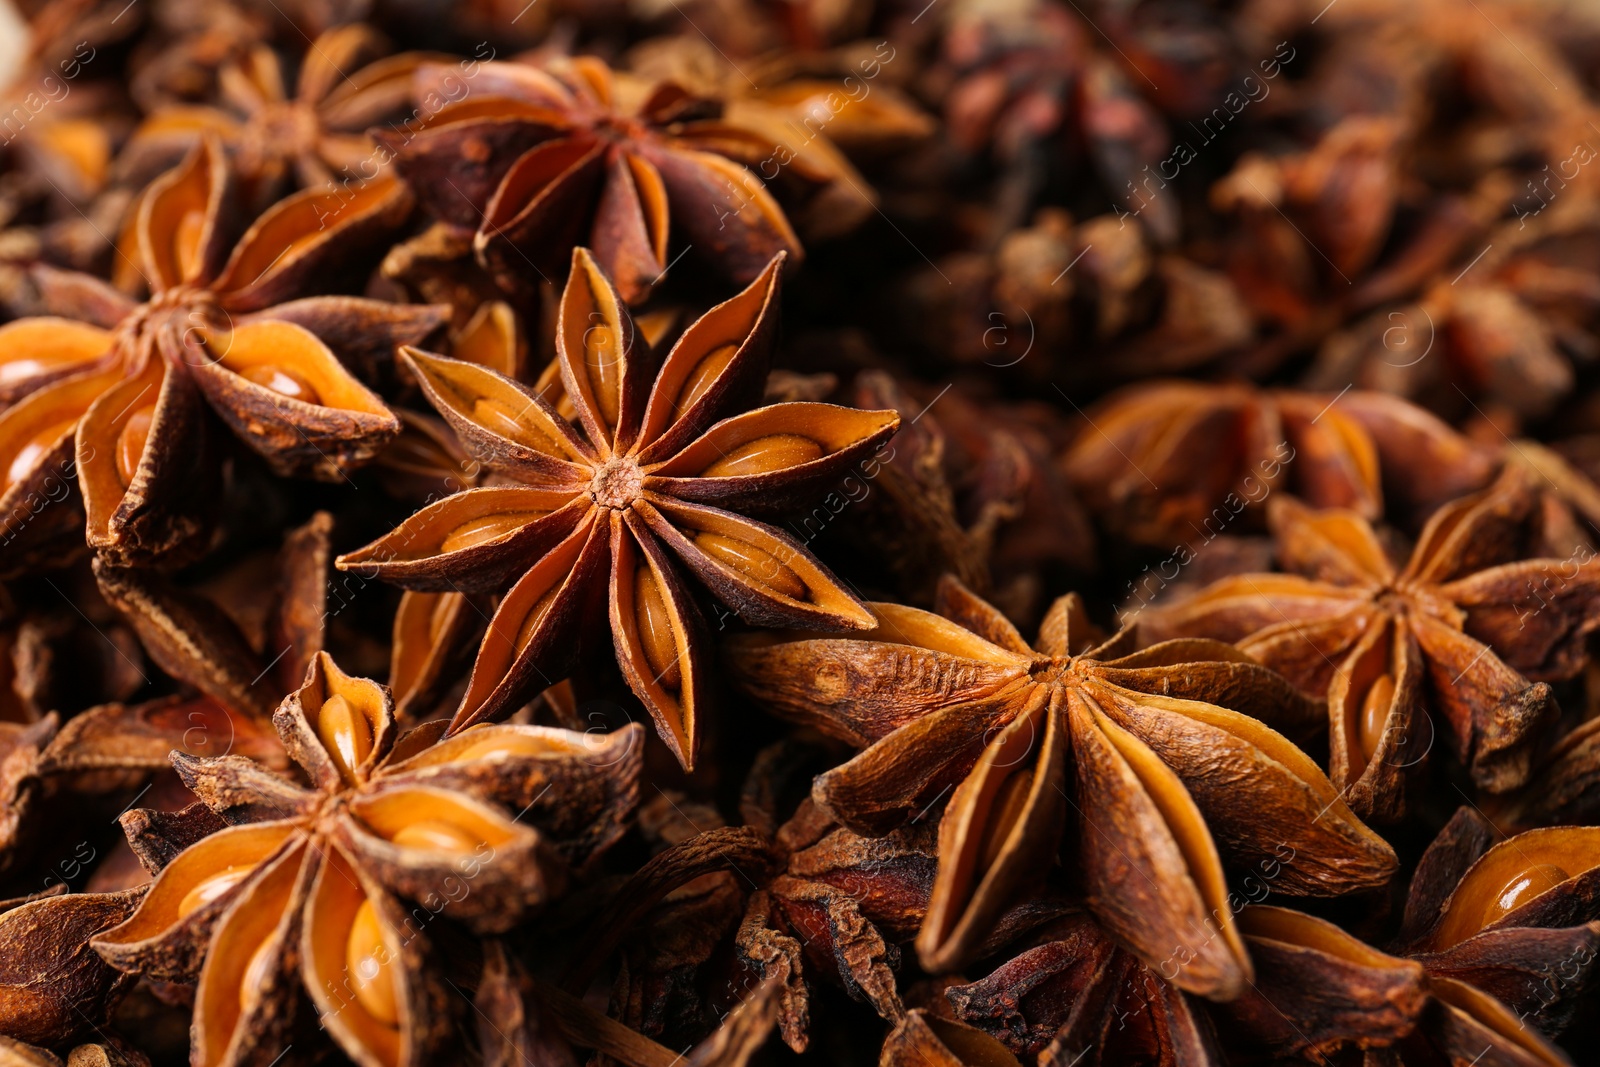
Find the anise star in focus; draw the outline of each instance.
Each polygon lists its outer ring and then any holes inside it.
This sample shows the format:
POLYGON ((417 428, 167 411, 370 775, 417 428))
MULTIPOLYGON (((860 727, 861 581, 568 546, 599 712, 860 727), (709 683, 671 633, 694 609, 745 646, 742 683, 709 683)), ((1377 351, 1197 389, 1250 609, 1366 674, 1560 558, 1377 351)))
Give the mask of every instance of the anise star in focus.
POLYGON ((393 178, 328 192, 296 194, 267 210, 229 251, 231 173, 220 146, 209 138, 147 190, 122 240, 122 257, 138 266, 151 295, 140 304, 90 275, 40 269, 36 276, 43 304, 61 317, 24 318, 0 328, 0 400, 10 404, 0 417, 0 533, 8 543, 7 571, 71 551, 70 529, 87 515, 87 542, 112 563, 178 565, 204 549, 218 501, 219 467, 207 405, 278 472, 339 479, 345 466, 369 460, 400 429, 394 414, 341 364, 328 342, 349 358, 419 339, 443 320, 442 310, 346 297, 287 299, 405 218, 411 198, 393 178), (61 506, 75 474, 84 510, 61 506))
POLYGON ((350 24, 327 31, 309 44, 292 93, 275 51, 262 44, 219 69, 218 81, 227 109, 200 105, 170 105, 154 112, 133 134, 120 163, 150 173, 137 165, 147 158, 167 160, 184 152, 207 133, 217 135, 232 151, 250 203, 282 191, 291 172, 302 189, 377 177, 386 156, 363 131, 409 101, 411 76, 420 64, 439 57, 421 53, 405 53, 361 65, 381 47, 381 36, 366 26, 350 24))
POLYGON ((386 688, 344 675, 325 654, 317 655, 303 687, 285 700, 273 718, 285 746, 313 783, 309 791, 240 756, 201 759, 174 752, 173 765, 206 806, 231 824, 159 863, 134 829, 150 821, 124 815, 131 845, 157 877, 134 915, 94 939, 92 945, 114 967, 160 981, 197 982, 193 1026, 194 1062, 215 1065, 255 1062, 251 1055, 276 1055, 296 1039, 302 984, 333 1038, 363 1067, 426 1064, 450 1035, 456 1000, 430 961, 430 923, 441 914, 480 933, 504 932, 563 889, 569 870, 615 842, 635 801, 643 735, 636 725, 601 739, 537 726, 489 726, 431 746, 437 728, 400 736, 386 688))
POLYGON ((838 477, 896 431, 897 414, 799 402, 745 409, 762 394, 776 322, 781 257, 747 289, 690 324, 665 358, 658 362, 618 294, 587 251, 578 248, 562 300, 556 340, 562 389, 577 415, 568 422, 548 399, 485 367, 410 350, 404 354, 428 397, 474 456, 502 477, 499 484, 464 490, 428 506, 377 542, 340 558, 337 564, 424 591, 493 591, 512 581, 490 624, 451 730, 508 716, 540 686, 556 681, 572 661, 585 619, 607 600, 617 662, 681 764, 694 766, 708 655, 683 565, 746 622, 840 632, 871 627, 871 614, 793 538, 738 511, 782 509, 838 477))
POLYGON ((1396 566, 1368 522, 1341 508, 1317 511, 1281 495, 1267 505, 1280 563, 1293 574, 1254 574, 1222 579, 1181 602, 1145 611, 1141 623, 1161 635, 1202 634, 1230 641, 1289 678, 1306 693, 1328 696, 1332 778, 1361 815, 1390 822, 1405 814, 1407 772, 1421 764, 1433 742, 1433 710, 1441 711, 1458 759, 1469 768, 1477 785, 1492 792, 1507 792, 1526 781, 1537 731, 1557 711, 1554 696, 1545 681, 1572 678, 1586 663, 1585 638, 1600 622, 1600 567, 1581 558, 1519 560, 1523 524, 1533 510, 1534 497, 1523 470, 1512 467, 1487 489, 1444 506, 1429 519, 1403 569, 1396 566))
POLYGON ((1314 762, 1255 715, 1299 726, 1315 713, 1288 683, 1227 644, 1199 640, 1170 641, 1136 653, 1132 628, 1098 642, 1076 595, 1054 603, 1032 648, 1000 613, 949 578, 939 588, 938 615, 893 604, 873 604, 878 628, 856 639, 755 634, 732 639, 729 658, 738 685, 776 712, 865 748, 865 752, 816 780, 813 796, 851 830, 879 835, 924 813, 950 791, 940 830, 939 870, 916 947, 926 968, 946 971, 972 958, 1006 906, 1048 866, 1060 843, 1069 807, 1078 813, 1075 847, 1065 849, 1066 867, 1080 877, 1088 905, 1104 925, 1152 966, 1175 958, 1178 987, 1222 1000, 1237 995, 1250 977, 1250 964, 1232 921, 1221 854, 1237 865, 1283 860, 1274 890, 1322 896, 1385 883, 1397 864, 1392 850, 1354 817, 1314 762))
POLYGON ((618 77, 599 58, 581 57, 549 70, 509 63, 478 64, 462 99, 463 76, 453 67, 423 66, 415 79, 418 99, 454 100, 431 116, 421 132, 374 132, 395 153, 396 166, 436 217, 475 234, 476 255, 493 271, 517 276, 535 267, 553 273, 573 244, 588 245, 629 304, 641 302, 669 267, 669 228, 675 225, 701 258, 741 285, 751 282, 779 251, 799 260, 801 246, 782 210, 750 167, 778 167, 783 158, 778 148, 756 133, 715 121, 719 108, 669 83, 648 88, 618 77))

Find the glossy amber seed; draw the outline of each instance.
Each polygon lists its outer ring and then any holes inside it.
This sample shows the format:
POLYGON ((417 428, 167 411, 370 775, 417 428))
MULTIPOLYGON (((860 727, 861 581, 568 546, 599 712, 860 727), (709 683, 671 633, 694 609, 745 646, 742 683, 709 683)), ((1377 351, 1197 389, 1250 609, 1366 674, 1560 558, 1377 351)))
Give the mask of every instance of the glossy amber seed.
POLYGON ((261 990, 274 964, 276 955, 272 950, 272 940, 269 935, 255 950, 242 976, 239 994, 241 1010, 249 1010, 258 998, 261 990))
POLYGON ((719 346, 704 357, 689 373, 674 404, 674 419, 678 419, 707 392, 718 376, 728 365, 738 350, 738 345, 730 343, 719 346))
POLYGON ((514 643, 515 651, 520 654, 531 641, 540 623, 553 604, 560 589, 559 584, 550 589, 538 600, 521 625, 514 643))
POLYGON ((345 780, 353 780, 355 769, 363 763, 371 752, 374 738, 372 724, 345 696, 334 694, 324 702, 317 715, 317 734, 345 780))
POLYGON ((706 468, 702 473, 704 477, 733 477, 763 474, 796 466, 822 458, 825 450, 814 440, 797 434, 771 434, 746 442, 706 468))
POLYGON ((536 519, 539 513, 531 512, 512 512, 502 514, 486 516, 471 520, 457 527, 441 541, 439 550, 443 553, 459 551, 495 540, 536 519))
POLYGON ((584 360, 599 412, 606 425, 614 427, 617 423, 620 407, 621 363, 615 333, 609 325, 597 324, 589 328, 584 335, 584 360))
POLYGON ((1369 689, 1362 704, 1359 720, 1359 739, 1362 751, 1369 759, 1376 753, 1382 741, 1388 719, 1388 715, 1395 691, 1395 685, 1392 676, 1386 673, 1378 678, 1369 689))
POLYGON ((131 484, 146 446, 153 422, 155 408, 153 404, 135 410, 128 418, 118 436, 116 451, 116 462, 118 475, 124 487, 131 484))
POLYGON ((248 877, 254 868, 247 866, 230 866, 198 883, 183 897, 178 906, 178 918, 182 919, 195 911, 219 898, 248 877))
POLYGON ((181 279, 192 278, 198 271, 206 215, 203 209, 194 209, 184 213, 177 225, 173 240, 174 257, 181 279))
POLYGON ((481 396, 473 404, 473 419, 501 436, 539 452, 552 455, 560 453, 555 441, 546 434, 524 422, 510 406, 496 399, 481 396))
POLYGON ((289 398, 312 404, 321 404, 320 395, 313 384, 304 376, 290 369, 270 364, 257 364, 243 369, 239 373, 245 379, 289 398))
POLYGON ((472 852, 481 844, 476 837, 461 827, 440 819, 430 819, 416 822, 402 828, 392 836, 391 841, 401 847, 444 852, 472 852))
POLYGON ((736 539, 708 532, 699 532, 694 539, 695 544, 715 560, 779 594, 797 600, 806 600, 806 587, 795 571, 759 547, 736 539))
POLYGON ((645 565, 635 571, 635 612, 640 639, 646 659, 654 677, 667 689, 676 690, 682 685, 682 677, 670 614, 664 597, 652 571, 645 565))
POLYGON ((1509 879, 1485 904, 1483 913, 1478 923, 1479 930, 1493 923, 1568 879, 1571 875, 1561 867, 1551 864, 1538 864, 1519 872, 1509 879))
POLYGON ((31 438, 17 451, 7 470, 5 486, 9 486, 25 478, 49 451, 74 425, 77 420, 67 420, 48 427, 31 438))
POLYGON ((346 949, 346 963, 357 1002, 375 1019, 391 1028, 398 1025, 398 1000, 393 972, 393 960, 383 937, 381 925, 370 901, 363 901, 352 922, 346 949))

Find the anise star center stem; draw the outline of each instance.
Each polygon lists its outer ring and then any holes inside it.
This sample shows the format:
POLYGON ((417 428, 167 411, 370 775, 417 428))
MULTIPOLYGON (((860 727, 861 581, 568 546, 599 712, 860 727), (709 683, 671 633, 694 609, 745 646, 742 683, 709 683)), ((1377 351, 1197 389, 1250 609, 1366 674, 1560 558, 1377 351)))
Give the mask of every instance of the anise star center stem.
POLYGON ((588 490, 591 497, 599 507, 621 510, 630 507, 642 492, 644 475, 633 460, 622 457, 613 457, 597 469, 588 490))

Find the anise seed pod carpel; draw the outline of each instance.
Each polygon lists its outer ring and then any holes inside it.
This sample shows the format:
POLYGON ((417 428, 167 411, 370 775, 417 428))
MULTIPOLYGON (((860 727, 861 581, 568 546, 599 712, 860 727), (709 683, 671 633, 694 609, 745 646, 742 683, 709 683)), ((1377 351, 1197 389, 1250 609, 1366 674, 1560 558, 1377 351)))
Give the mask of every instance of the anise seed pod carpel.
POLYGON ((1494 467, 1490 456, 1431 414, 1404 401, 1377 393, 1352 393, 1339 396, 1171 380, 1133 385, 1094 407, 1063 461, 1072 483, 1112 531, 1158 548, 1181 542, 1197 552, 1196 535, 1210 541, 1278 489, 1286 489, 1318 507, 1344 507, 1372 520, 1383 514, 1385 490, 1408 510, 1420 505, 1428 510, 1487 483, 1494 467))
MULTIPOLYGON (((1586 1004, 1600 942, 1600 828, 1560 827, 1531 830, 1497 842, 1495 828, 1474 809, 1462 807, 1429 847, 1413 876, 1397 947, 1423 965, 1435 984, 1450 981, 1478 990, 1478 998, 1495 1000, 1527 1031, 1528 1023, 1547 1036, 1559 1034, 1586 1004)), ((1459 1010, 1470 1011, 1472 1004, 1451 1002, 1459 1010)))
MULTIPOLYGON (((178 565, 204 549, 217 503, 221 458, 212 454, 209 407, 279 472, 337 479, 346 466, 369 460, 400 428, 384 403, 344 368, 326 341, 339 346, 346 356, 420 339, 443 320, 442 309, 327 296, 284 302, 331 266, 401 222, 410 210, 410 196, 395 179, 292 196, 266 211, 229 252, 230 169, 219 144, 208 138, 146 191, 121 243, 125 261, 136 265, 151 296, 139 304, 92 276, 55 271, 39 275, 43 304, 67 318, 27 318, 4 326, 4 365, 16 399, 0 417, 0 463, 7 473, 0 494, 0 530, 27 539, 34 517, 64 498, 49 487, 76 475, 87 519, 87 542, 112 562, 178 565)), ((34 554, 18 550, 8 562, 23 566, 34 554)))
POLYGON ((1178 968, 1173 960, 1158 973, 1120 947, 1090 916, 1077 911, 1047 925, 1029 938, 1030 947, 1012 956, 981 980, 948 987, 944 992, 956 1019, 992 1038, 1018 1057, 1043 1064, 1105 1067, 1136 1062, 1181 1064, 1185 1067, 1219 1067, 1223 1062, 1211 1021, 1199 1003, 1161 976, 1178 968))
POLYGON ((1000 613, 948 578, 940 588, 939 615, 890 604, 871 605, 879 627, 859 638, 754 634, 730 639, 727 656, 737 685, 773 711, 866 749, 853 760, 817 778, 813 796, 844 825, 865 834, 881 834, 924 811, 953 789, 940 827, 940 869, 916 947, 925 967, 946 971, 972 958, 1002 911, 1060 849, 1067 867, 1079 876, 1090 908, 1113 933, 1153 964, 1173 954, 1187 957, 1175 982, 1183 989, 1222 999, 1239 994, 1250 974, 1248 957, 1231 921, 1223 856, 1237 868, 1271 863, 1277 890, 1321 896, 1384 884, 1397 866, 1394 851, 1356 818, 1313 762, 1262 718, 1302 732, 1319 713, 1284 680, 1229 645, 1192 638, 1136 650, 1133 630, 1100 641, 1075 595, 1054 603, 1032 648, 1000 613), (1077 814, 1070 846, 1061 844, 1070 808, 1077 814))
POLYGON ((161 981, 198 981, 194 1013, 194 1062, 212 1065, 244 1062, 261 1047, 293 1040, 303 987, 344 1052, 366 1067, 426 1063, 451 1031, 455 1000, 430 962, 426 924, 441 914, 479 932, 502 932, 561 891, 571 866, 613 841, 634 799, 642 746, 638 726, 607 736, 598 747, 587 736, 525 725, 484 727, 430 748, 437 727, 401 737, 385 687, 343 675, 325 654, 317 655, 303 687, 284 701, 274 718, 284 744, 314 786, 308 791, 239 756, 200 760, 175 752, 173 760, 186 784, 230 826, 198 841, 161 867, 142 906, 127 921, 94 939, 94 948, 115 967, 161 981), (545 804, 533 820, 550 833, 506 816, 508 806, 532 807, 545 804), (400 897, 426 909, 426 918, 401 904, 400 897), (565 856, 556 834, 569 838, 565 856))
POLYGON ((791 536, 740 512, 773 512, 815 493, 888 438, 900 423, 894 411, 867 412, 816 403, 783 403, 750 409, 764 384, 777 311, 780 257, 742 294, 706 312, 659 361, 637 330, 626 306, 587 250, 578 249, 562 301, 557 340, 561 386, 576 415, 568 421, 543 396, 486 368, 409 349, 404 353, 427 394, 473 456, 501 477, 501 483, 467 490, 431 504, 375 543, 339 558, 337 565, 425 591, 489 591, 511 584, 491 621, 451 730, 508 716, 537 689, 567 673, 583 630, 606 602, 617 662, 682 766, 693 768, 702 730, 697 719, 707 698, 702 626, 684 568, 745 621, 843 632, 873 625, 868 611, 791 536))
POLYGON ((498 273, 520 274, 533 267, 552 274, 573 245, 588 245, 629 304, 642 302, 670 265, 669 246, 674 226, 705 261, 739 285, 753 282, 776 253, 799 260, 802 249, 779 204, 741 160, 757 166, 777 150, 759 135, 705 117, 706 105, 669 82, 645 90, 620 78, 598 57, 579 57, 546 69, 504 62, 476 64, 469 97, 462 98, 455 66, 423 65, 415 78, 416 98, 452 101, 429 116, 420 131, 373 131, 394 153, 396 166, 436 217, 475 234, 474 247, 479 260, 498 273))
POLYGON ((0 902, 0 1035, 41 1045, 60 1046, 76 1036, 94 1034, 132 979, 112 969, 86 948, 86 942, 94 935, 129 918, 145 894, 143 887, 115 893, 65 893, 56 889, 25 898, 0 902))
POLYGON ((218 76, 223 106, 173 104, 156 110, 134 131, 118 162, 121 170, 148 173, 152 160, 174 161, 208 133, 216 136, 233 151, 249 203, 281 191, 291 173, 302 189, 376 177, 385 157, 364 131, 409 102, 412 74, 424 62, 451 61, 436 53, 409 52, 362 64, 382 50, 382 35, 359 23, 333 28, 309 42, 295 83, 291 88, 275 51, 259 44, 221 66, 218 76))
POLYGON ((1338 509, 1317 511, 1280 494, 1267 504, 1280 563, 1293 574, 1254 574, 1222 579, 1180 602, 1145 610, 1140 620, 1149 635, 1200 634, 1238 642, 1240 648, 1281 672, 1307 693, 1328 696, 1332 780, 1349 794, 1352 807, 1367 817, 1392 822, 1405 814, 1407 774, 1423 762, 1436 731, 1448 731, 1455 753, 1482 789, 1506 793, 1526 781, 1538 731, 1555 715, 1555 700, 1547 682, 1573 677, 1586 661, 1584 637, 1600 623, 1600 566, 1575 560, 1519 559, 1522 527, 1534 503, 1524 472, 1510 467, 1491 487, 1443 507, 1430 519, 1403 568, 1392 562, 1371 526, 1354 512, 1338 509))

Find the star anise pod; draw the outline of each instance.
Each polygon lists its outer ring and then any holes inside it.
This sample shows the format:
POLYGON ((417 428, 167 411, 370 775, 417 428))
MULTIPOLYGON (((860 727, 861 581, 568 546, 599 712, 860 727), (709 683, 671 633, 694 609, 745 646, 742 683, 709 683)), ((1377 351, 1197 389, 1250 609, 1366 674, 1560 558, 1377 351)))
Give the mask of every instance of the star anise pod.
POLYGON ((562 891, 569 872, 614 842, 634 801, 642 742, 637 727, 609 736, 598 747, 583 735, 537 727, 489 726, 432 746, 438 730, 400 736, 386 688, 344 675, 325 654, 318 654, 302 688, 285 700, 273 718, 284 744, 313 785, 309 791, 239 756, 199 759, 175 752, 172 760, 189 788, 230 826, 167 858, 130 829, 130 842, 156 875, 145 901, 128 920, 93 939, 94 949, 116 968, 162 981, 197 981, 193 1030, 196 1053, 209 1063, 234 1063, 295 1034, 304 988, 335 1040, 360 1064, 421 1064, 450 1034, 453 1000, 430 961, 427 925, 440 915, 483 933, 502 932, 562 891), (426 908, 425 919, 401 905, 400 897, 426 908))
POLYGON ((738 514, 742 509, 777 510, 837 478, 897 429, 896 414, 791 402, 744 410, 763 387, 776 318, 781 259, 775 259, 752 286, 691 324, 659 362, 617 293, 588 252, 579 248, 562 301, 556 336, 561 387, 576 421, 564 419, 548 399, 485 367, 407 349, 404 355, 427 395, 474 456, 503 478, 505 483, 469 489, 433 503, 377 542, 340 558, 337 565, 425 591, 493 591, 513 581, 494 614, 451 730, 508 716, 540 686, 558 680, 572 660, 584 622, 606 601, 618 665, 653 717, 658 732, 686 769, 696 761, 707 681, 700 616, 678 561, 746 621, 841 631, 871 626, 870 614, 802 546, 782 531, 738 514))
POLYGON ((225 107, 174 104, 157 109, 135 130, 118 164, 127 172, 147 174, 157 166, 166 169, 208 133, 216 136, 231 150, 249 203, 260 203, 284 192, 291 176, 302 189, 376 178, 387 158, 363 132, 409 102, 411 76, 421 63, 440 59, 434 54, 406 53, 366 63, 382 52, 382 35, 362 24, 333 28, 309 43, 294 85, 290 87, 277 54, 267 45, 257 45, 218 69, 218 84, 225 107))
POLYGON ((1482 813, 1462 806, 1428 848, 1414 874, 1395 948, 1424 965, 1431 982, 1449 991, 1462 984, 1500 1002, 1518 1020, 1553 1038, 1566 1028, 1586 1002, 1600 948, 1600 905, 1596 904, 1596 885, 1600 885, 1600 832, 1592 827, 1558 827, 1530 830, 1503 839, 1482 813))
POLYGON ((1521 559, 1518 545, 1534 499, 1523 471, 1512 467, 1488 488, 1444 506, 1430 518, 1403 568, 1394 562, 1370 524, 1346 509, 1315 510, 1281 494, 1268 501, 1268 518, 1286 574, 1251 574, 1222 579, 1182 601, 1148 610, 1141 616, 1153 635, 1202 634, 1238 642, 1240 648, 1286 675, 1307 694, 1327 695, 1333 780, 1362 815, 1391 822, 1406 812, 1406 778, 1425 761, 1436 731, 1448 733, 1455 754, 1482 789, 1506 793, 1526 781, 1539 730, 1552 720, 1557 706, 1548 682, 1573 677, 1586 663, 1585 636, 1600 623, 1600 569, 1577 560, 1521 559))
POLYGON ((383 402, 343 367, 328 342, 350 355, 420 339, 443 319, 441 309, 329 296, 284 302, 307 283, 404 218, 411 199, 393 178, 336 191, 297 194, 275 205, 246 232, 227 259, 230 173, 219 144, 209 138, 148 189, 126 236, 124 255, 142 271, 151 296, 139 304, 91 276, 46 270, 37 275, 44 306, 65 317, 23 318, 4 327, 7 411, 0 415, 0 458, 7 472, 0 498, 0 530, 11 541, 7 570, 71 551, 69 530, 87 520, 87 542, 110 562, 178 565, 204 550, 218 501, 219 467, 207 405, 277 471, 337 479, 345 466, 365 461, 398 432, 398 422, 383 402), (74 474, 83 509, 70 487, 74 474))
POLYGON ((498 274, 555 273, 573 245, 588 245, 628 303, 641 303, 672 263, 668 248, 675 228, 703 260, 735 283, 750 284, 777 252, 798 260, 802 250, 780 206, 750 168, 774 156, 775 147, 756 134, 718 122, 716 103, 694 99, 675 85, 641 86, 620 78, 599 58, 580 57, 544 68, 499 62, 478 64, 465 99, 456 68, 424 65, 415 77, 418 100, 452 101, 432 112, 420 131, 374 133, 394 154, 396 166, 434 216, 476 236, 472 245, 481 262, 498 274))
POLYGON ((143 889, 106 894, 75 894, 63 892, 59 884, 48 891, 24 898, 0 901, 0 1011, 0 1034, 20 1041, 55 1046, 94 1032, 132 980, 107 965, 86 947, 89 938, 129 918, 145 894, 143 889))
POLYGON ((978 981, 949 987, 944 993, 957 1020, 993 1038, 1017 1057, 1052 1065, 1080 1062, 1087 1067, 1139 1062, 1171 1063, 1199 1067, 1224 1063, 1212 1022, 1202 1005, 1161 976, 1178 969, 1169 962, 1161 974, 1124 950, 1086 913, 1071 913, 1030 935, 1029 946, 978 981))
POLYGON ((1006 906, 1041 873, 1061 844, 1070 807, 1078 818, 1063 856, 1097 918, 1149 963, 1181 955, 1180 988, 1223 999, 1237 995, 1249 978, 1249 963, 1227 908, 1223 854, 1237 870, 1288 846, 1279 888, 1297 894, 1334 894, 1385 883, 1397 864, 1391 848, 1358 821, 1314 763, 1261 718, 1302 730, 1316 712, 1287 682, 1228 645, 1195 639, 1164 643, 1137 653, 1132 628, 1101 641, 1076 595, 1054 603, 1032 648, 1000 613, 950 579, 941 585, 936 614, 890 604, 871 605, 879 627, 858 639, 754 634, 730 640, 729 660, 739 687, 778 713, 864 748, 860 756, 817 779, 813 795, 849 829, 879 835, 923 812, 954 788, 941 823, 938 876, 916 946, 926 968, 945 971, 971 958, 1006 906))
POLYGON ((1062 461, 1074 486, 1111 532, 1157 548, 1183 544, 1192 556, 1220 534, 1249 524, 1272 491, 1285 489, 1317 507, 1344 507, 1370 520, 1383 514, 1386 490, 1404 512, 1422 508, 1423 514, 1490 481, 1493 458, 1429 412, 1385 394, 1348 392, 1339 396, 1170 380, 1131 386, 1088 410, 1084 425, 1062 461))

